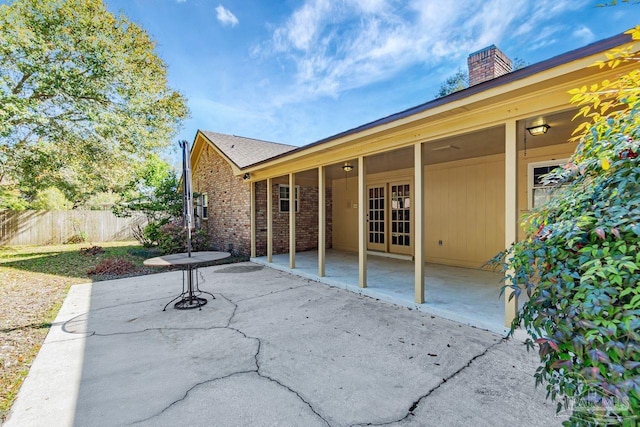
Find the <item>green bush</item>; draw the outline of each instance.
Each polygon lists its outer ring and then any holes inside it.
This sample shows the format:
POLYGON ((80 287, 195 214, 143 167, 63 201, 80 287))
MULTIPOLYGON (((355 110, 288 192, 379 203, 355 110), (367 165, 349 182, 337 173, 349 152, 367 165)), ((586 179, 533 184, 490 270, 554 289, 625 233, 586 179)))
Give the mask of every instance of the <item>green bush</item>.
MULTIPOLYGON (((564 184, 547 204, 530 214, 525 221, 527 237, 493 259, 506 273, 506 288, 512 289, 516 295, 526 291, 529 300, 515 318, 511 331, 523 324, 530 336, 528 346, 538 345, 541 364, 535 373, 536 385, 545 384, 551 399, 561 398, 557 410, 568 409, 571 416, 565 425, 579 426, 606 425, 635 425, 640 419, 640 105, 638 90, 640 86, 640 69, 612 80, 572 91, 573 101, 582 106, 579 114, 590 119, 578 128, 580 142, 568 165, 554 171, 545 178, 548 184, 564 184)), ((629 50, 612 53, 609 62, 600 65, 615 68, 620 62, 640 60, 640 55, 629 50)), ((634 39, 640 39, 640 25, 632 32, 634 39)))
POLYGON ((151 222, 146 225, 144 229, 142 234, 143 238, 140 242, 145 247, 150 247, 159 243, 160 235, 160 229, 167 221, 159 221, 157 222, 151 222))
MULTIPOLYGON (((161 226, 158 231, 158 246, 163 254, 167 254, 185 252, 187 251, 187 231, 183 226, 175 223, 168 223, 161 226)), ((208 236, 204 230, 200 229, 192 232, 191 249, 193 251, 200 251, 209 249, 209 241, 208 236)))

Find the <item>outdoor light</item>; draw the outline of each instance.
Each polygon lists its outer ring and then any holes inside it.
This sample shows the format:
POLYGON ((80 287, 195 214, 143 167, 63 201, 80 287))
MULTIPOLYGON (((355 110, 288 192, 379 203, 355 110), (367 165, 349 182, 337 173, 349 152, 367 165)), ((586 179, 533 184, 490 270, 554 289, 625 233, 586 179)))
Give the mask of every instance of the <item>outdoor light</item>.
POLYGON ((342 168, 345 172, 349 172, 353 170, 353 166, 350 163, 346 162, 345 163, 342 167, 342 168))
POLYGON ((530 127, 527 127, 526 130, 533 136, 537 136, 545 134, 550 127, 548 124, 544 123, 543 124, 530 127))
POLYGON ((246 180, 250 179, 250 173, 246 172, 248 173, 246 173, 243 175, 243 179, 246 180))

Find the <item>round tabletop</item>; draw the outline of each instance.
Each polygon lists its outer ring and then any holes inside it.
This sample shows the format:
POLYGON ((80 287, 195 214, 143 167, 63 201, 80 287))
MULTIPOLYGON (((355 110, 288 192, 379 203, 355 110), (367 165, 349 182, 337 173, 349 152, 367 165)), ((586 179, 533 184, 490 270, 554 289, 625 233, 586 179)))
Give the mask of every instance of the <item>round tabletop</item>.
POLYGON ((143 262, 144 266, 159 267, 195 265, 203 264, 230 257, 232 255, 228 252, 206 251, 200 251, 198 252, 192 252, 190 257, 188 253, 179 253, 160 256, 148 259, 143 262))

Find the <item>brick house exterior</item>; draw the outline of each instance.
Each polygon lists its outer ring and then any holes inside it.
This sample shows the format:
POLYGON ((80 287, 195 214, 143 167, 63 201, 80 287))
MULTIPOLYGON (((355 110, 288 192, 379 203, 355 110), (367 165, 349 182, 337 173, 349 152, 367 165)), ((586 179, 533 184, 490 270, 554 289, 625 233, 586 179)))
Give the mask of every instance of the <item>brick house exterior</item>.
MULTIPOLYGON (((234 167, 261 160, 260 156, 267 158, 280 151, 288 151, 295 147, 209 132, 199 132, 208 142, 197 154, 198 159, 192 171, 193 191, 201 195, 206 194, 208 199, 207 218, 202 218, 202 209, 198 209, 197 225, 207 231, 212 249, 231 252, 238 255, 249 256, 251 243, 251 184, 235 171, 234 167)), ((318 249, 318 187, 300 185, 299 210, 296 215, 296 252, 318 249)), ((289 253, 289 212, 280 212, 278 183, 274 183, 272 188, 273 222, 273 254, 289 253)), ((256 256, 265 256, 267 251, 266 182, 255 182, 256 208, 256 256)), ((332 248, 332 214, 331 190, 329 186, 326 190, 326 248, 332 248)))
MULTIPOLYGON (((318 237, 318 188, 309 186, 300 186, 300 208, 296 215, 296 252, 300 252, 317 249, 318 237)), ((273 223, 274 230, 273 237, 273 248, 274 254, 285 253, 289 252, 289 212, 279 212, 278 203, 278 184, 274 184, 272 189, 273 223)), ((256 250, 257 256, 266 256, 267 234, 266 199, 267 195, 266 181, 256 183, 256 205, 260 207, 257 212, 256 221, 256 250)), ((331 189, 329 186, 326 190, 326 222, 325 226, 326 234, 326 248, 332 248, 332 208, 331 189)))
POLYGON ((248 184, 243 181, 242 177, 234 176, 230 164, 211 147, 207 146, 202 152, 200 160, 192 172, 192 179, 194 192, 208 195, 208 212, 207 219, 200 218, 198 222, 210 237, 212 248, 216 250, 230 251, 237 254, 248 255, 250 248, 250 189, 248 184))

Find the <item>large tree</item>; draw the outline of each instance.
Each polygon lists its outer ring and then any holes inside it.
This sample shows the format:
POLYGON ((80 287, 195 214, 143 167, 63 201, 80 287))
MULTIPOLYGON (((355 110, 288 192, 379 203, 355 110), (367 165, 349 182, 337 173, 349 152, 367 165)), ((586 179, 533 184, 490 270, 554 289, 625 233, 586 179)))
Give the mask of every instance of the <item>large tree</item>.
POLYGON ((155 44, 143 29, 123 16, 113 16, 100 0, 16 0, 8 5, 0 5, 0 184, 14 183, 28 196, 33 197, 39 188, 58 187, 71 200, 78 204, 86 195, 105 190, 116 190, 130 180, 129 167, 140 163, 148 154, 166 148, 187 112, 184 98, 168 86, 165 63, 154 53, 155 44))

